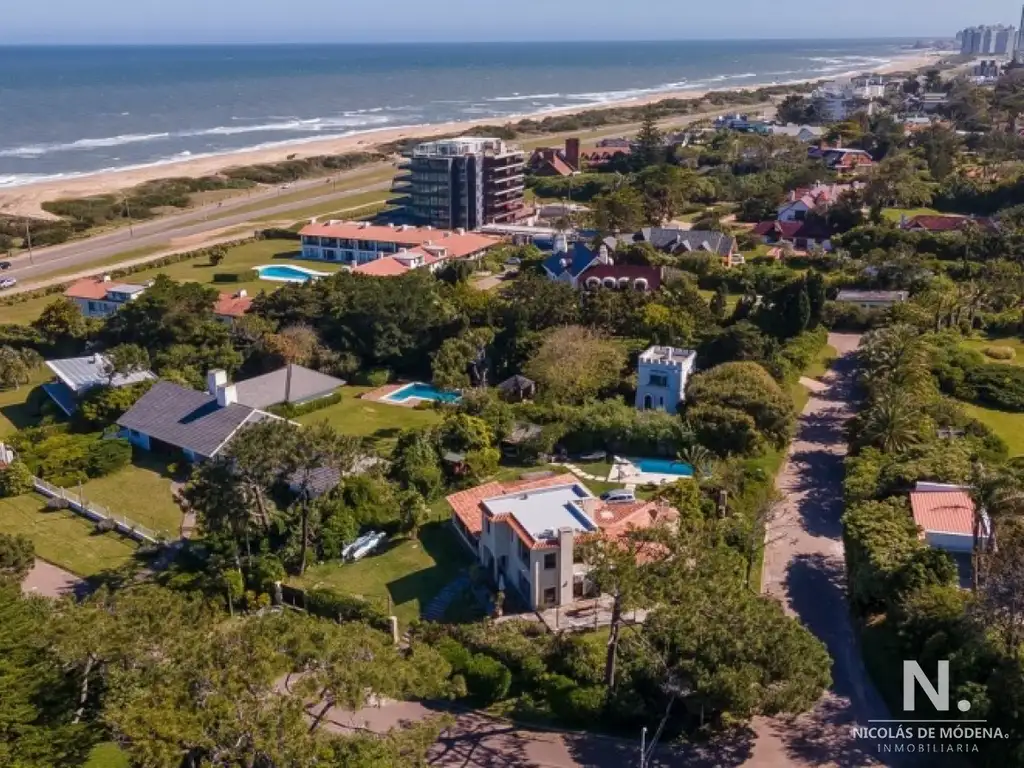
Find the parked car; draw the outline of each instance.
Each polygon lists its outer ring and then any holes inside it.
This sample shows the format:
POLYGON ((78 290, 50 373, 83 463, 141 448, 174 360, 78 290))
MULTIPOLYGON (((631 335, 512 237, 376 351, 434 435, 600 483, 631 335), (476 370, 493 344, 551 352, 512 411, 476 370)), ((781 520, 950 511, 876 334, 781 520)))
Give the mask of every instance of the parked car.
POLYGON ((12 265, 10 261, 0 261, 0 270, 6 270, 10 269, 12 265))
POLYGON ((17 284, 17 280, 14 278, 5 278, 0 281, 0 290, 8 289, 13 287, 17 284))
POLYGON ((600 495, 600 500, 610 503, 632 503, 636 501, 635 491, 623 489, 618 490, 611 490, 600 495))

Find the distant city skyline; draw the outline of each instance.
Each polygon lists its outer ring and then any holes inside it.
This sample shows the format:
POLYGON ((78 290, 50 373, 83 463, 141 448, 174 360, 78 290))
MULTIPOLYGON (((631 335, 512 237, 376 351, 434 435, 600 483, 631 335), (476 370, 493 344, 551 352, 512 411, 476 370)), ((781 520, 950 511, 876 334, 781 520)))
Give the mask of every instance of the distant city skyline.
POLYGON ((364 42, 641 40, 738 39, 950 38, 957 29, 985 24, 1015 24, 1020 16, 1020 4, 1003 0, 979 0, 969 5, 956 0, 862 0, 856 3, 829 5, 817 13, 802 13, 798 19, 777 5, 757 0, 733 0, 682 8, 671 0, 636 0, 625 7, 606 0, 521 0, 514 4, 483 4, 473 0, 445 0, 430 4, 409 0, 395 0, 385 5, 364 0, 347 0, 342 7, 331 0, 217 0, 176 0, 172 3, 155 0, 48 0, 44 3, 16 3, 5 9, 0 43, 106 44, 364 42))

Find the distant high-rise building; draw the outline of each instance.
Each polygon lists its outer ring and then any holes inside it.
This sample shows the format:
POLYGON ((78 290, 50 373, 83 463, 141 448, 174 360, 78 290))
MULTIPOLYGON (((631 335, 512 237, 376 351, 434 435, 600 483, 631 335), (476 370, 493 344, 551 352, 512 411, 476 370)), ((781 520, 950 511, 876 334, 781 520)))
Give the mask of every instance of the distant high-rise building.
POLYGON ((1021 62, 1024 58, 1024 6, 1022 6, 1021 24, 1018 30, 1014 53, 1014 61, 1021 62))
POLYGON ((961 44, 960 54, 965 55, 1007 55, 1013 53, 1018 47, 1017 27, 1002 25, 983 25, 964 29, 956 35, 961 44))
POLYGON ((418 223, 445 229, 476 229, 486 224, 512 222, 524 206, 524 175, 525 155, 520 149, 495 138, 457 138, 423 143, 413 149, 404 165, 408 174, 396 180, 396 190, 406 193, 405 210, 409 217, 418 223))

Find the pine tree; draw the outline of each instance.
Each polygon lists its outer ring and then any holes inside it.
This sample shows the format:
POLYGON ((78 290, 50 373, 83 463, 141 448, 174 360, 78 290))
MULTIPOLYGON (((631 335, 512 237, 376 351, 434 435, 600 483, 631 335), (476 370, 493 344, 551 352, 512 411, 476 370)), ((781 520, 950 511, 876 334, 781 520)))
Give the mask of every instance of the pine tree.
POLYGON ((661 164, 665 159, 664 135, 657 125, 654 111, 649 108, 645 111, 641 126, 636 136, 633 153, 634 160, 638 169, 661 164))
POLYGON ((710 301, 710 309, 715 319, 720 321, 725 319, 726 315, 728 300, 728 291, 724 283, 717 287, 713 296, 710 301))

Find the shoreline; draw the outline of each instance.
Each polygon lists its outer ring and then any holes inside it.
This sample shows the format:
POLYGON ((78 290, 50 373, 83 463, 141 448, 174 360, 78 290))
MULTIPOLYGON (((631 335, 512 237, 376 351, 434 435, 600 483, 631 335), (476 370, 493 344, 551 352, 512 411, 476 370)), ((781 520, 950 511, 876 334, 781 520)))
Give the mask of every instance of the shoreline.
MULTIPOLYGON (((842 79, 858 74, 862 69, 825 77, 816 77, 778 83, 755 83, 735 88, 662 91, 626 99, 519 114, 487 117, 477 119, 365 130, 335 137, 281 142, 277 144, 175 160, 161 161, 120 169, 88 172, 0 188, 0 215, 53 218, 40 209, 43 202, 66 198, 80 198, 113 193, 153 180, 174 177, 197 177, 216 174, 230 167, 280 162, 290 159, 374 150, 376 146, 406 139, 423 139, 465 131, 483 125, 503 124, 523 120, 577 114, 594 110, 642 106, 668 99, 699 100, 711 92, 750 91, 773 86, 799 85, 825 79, 842 79)), ((923 69, 947 55, 941 52, 921 51, 899 56, 871 71, 880 74, 923 69)))

